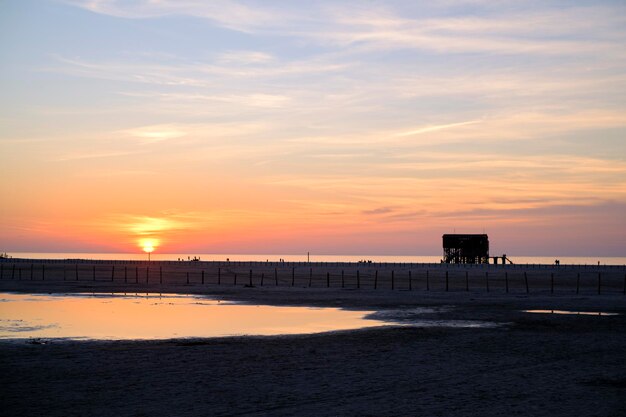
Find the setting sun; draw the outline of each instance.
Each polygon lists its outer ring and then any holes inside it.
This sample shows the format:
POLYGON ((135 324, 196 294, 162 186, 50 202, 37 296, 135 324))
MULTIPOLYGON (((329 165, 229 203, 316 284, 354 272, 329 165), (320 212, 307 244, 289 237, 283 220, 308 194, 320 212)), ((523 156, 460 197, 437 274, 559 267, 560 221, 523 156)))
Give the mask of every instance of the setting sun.
POLYGON ((149 253, 153 252, 158 244, 158 241, 154 239, 144 239, 140 241, 140 245, 143 249, 145 252, 149 253))

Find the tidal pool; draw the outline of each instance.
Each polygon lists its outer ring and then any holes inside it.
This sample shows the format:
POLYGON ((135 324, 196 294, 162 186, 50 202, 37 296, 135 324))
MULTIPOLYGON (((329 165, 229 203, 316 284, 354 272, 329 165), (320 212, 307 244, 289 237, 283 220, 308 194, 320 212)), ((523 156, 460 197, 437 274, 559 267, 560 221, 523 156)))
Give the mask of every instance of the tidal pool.
POLYGON ((549 314, 568 315, 581 315, 602 316, 614 316, 619 315, 619 313, 615 313, 595 311, 580 311, 558 310, 523 310, 528 313, 545 314, 549 314))
POLYGON ((354 329, 386 325, 391 323, 367 318, 371 311, 352 311, 333 308, 285 307, 261 305, 248 305, 225 302, 200 296, 171 294, 102 294, 44 295, 0 293, 0 339, 56 338, 73 339, 158 339, 247 335, 272 335, 299 334, 354 329))

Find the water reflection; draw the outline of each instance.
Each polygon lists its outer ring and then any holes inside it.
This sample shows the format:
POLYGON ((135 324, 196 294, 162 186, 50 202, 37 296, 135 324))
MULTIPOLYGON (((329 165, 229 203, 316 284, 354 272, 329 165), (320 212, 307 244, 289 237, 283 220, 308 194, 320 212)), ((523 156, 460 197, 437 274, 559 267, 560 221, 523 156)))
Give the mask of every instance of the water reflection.
POLYGON ((604 316, 614 316, 619 315, 619 313, 615 313, 595 311, 579 311, 557 310, 524 310, 524 312, 531 313, 548 314, 571 315, 581 315, 604 316))
POLYGON ((350 311, 333 308, 284 307, 249 305, 242 305, 191 295, 157 294, 40 295, 0 293, 0 339, 38 338, 101 339, 162 339, 186 337, 212 337, 238 335, 264 335, 297 334, 362 328, 389 324, 382 321, 364 319, 372 311, 350 311))

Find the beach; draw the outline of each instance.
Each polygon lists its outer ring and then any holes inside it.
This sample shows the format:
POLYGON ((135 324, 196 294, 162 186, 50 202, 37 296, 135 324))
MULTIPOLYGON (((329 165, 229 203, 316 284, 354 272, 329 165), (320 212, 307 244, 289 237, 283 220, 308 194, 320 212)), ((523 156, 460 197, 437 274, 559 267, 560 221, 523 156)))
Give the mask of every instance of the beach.
POLYGON ((5 261, 0 288, 4 292, 45 293, 130 293, 151 292, 204 294, 217 299, 256 304, 313 306, 377 311, 374 316, 404 325, 303 335, 263 337, 251 336, 204 339, 175 339, 155 341, 0 341, 1 408, 4 415, 257 415, 440 415, 617 416, 626 414, 626 297, 622 294, 624 271, 618 267, 599 269, 537 267, 466 267, 427 265, 305 265, 181 263, 149 265, 147 284, 143 274, 134 283, 134 268, 146 268, 132 263, 114 264, 92 264, 65 261, 57 263, 19 263, 23 280, 10 279, 11 263, 5 261), (532 309, 619 313, 614 316, 542 314, 525 313, 532 309), (452 327, 448 324, 458 320, 477 323, 477 327, 452 327), (71 280, 68 271, 74 271, 79 263, 79 280, 71 280), (526 292, 524 271, 531 287, 526 292), (290 272, 296 267, 294 286, 290 272), (38 274, 45 265, 44 279, 38 274), (159 266, 164 278, 159 281, 159 266), (412 272, 409 290, 408 271, 412 272))

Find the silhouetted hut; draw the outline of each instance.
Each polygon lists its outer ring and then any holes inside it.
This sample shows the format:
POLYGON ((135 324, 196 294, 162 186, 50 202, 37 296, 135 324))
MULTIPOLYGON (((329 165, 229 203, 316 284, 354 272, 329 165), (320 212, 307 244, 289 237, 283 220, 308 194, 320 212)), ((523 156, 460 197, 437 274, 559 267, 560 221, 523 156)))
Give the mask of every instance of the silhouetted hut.
POLYGON ((443 234, 443 262, 448 263, 473 264, 489 264, 489 242, 487 234, 443 234))

